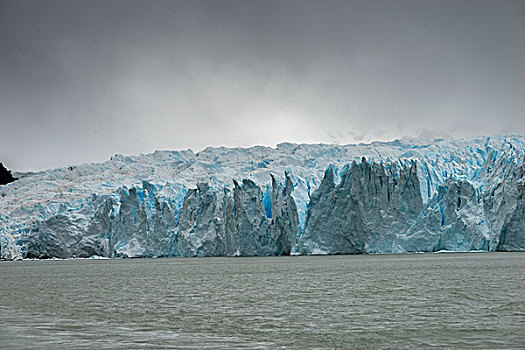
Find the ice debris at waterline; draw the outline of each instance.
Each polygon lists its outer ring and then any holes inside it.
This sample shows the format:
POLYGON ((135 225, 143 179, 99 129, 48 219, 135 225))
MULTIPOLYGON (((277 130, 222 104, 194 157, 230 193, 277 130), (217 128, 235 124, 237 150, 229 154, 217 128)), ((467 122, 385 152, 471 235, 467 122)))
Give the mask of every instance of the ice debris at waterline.
POLYGON ((18 175, 19 180, 0 187, 0 246, 2 259, 90 257, 239 256, 305 254, 383 253, 488 250, 525 250, 524 136, 509 136, 427 140, 415 139, 354 145, 295 144, 283 143, 274 148, 258 146, 249 148, 208 148, 198 153, 190 151, 162 151, 130 157, 117 155, 106 162, 18 175))

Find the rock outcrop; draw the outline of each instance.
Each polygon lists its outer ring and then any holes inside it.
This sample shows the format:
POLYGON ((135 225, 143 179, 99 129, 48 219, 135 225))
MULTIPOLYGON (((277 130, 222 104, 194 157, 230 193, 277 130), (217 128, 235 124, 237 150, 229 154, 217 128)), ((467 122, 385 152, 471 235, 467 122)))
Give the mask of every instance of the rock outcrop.
POLYGON ((14 178, 9 170, 0 162, 0 185, 4 185, 12 182, 16 180, 16 178, 14 178))

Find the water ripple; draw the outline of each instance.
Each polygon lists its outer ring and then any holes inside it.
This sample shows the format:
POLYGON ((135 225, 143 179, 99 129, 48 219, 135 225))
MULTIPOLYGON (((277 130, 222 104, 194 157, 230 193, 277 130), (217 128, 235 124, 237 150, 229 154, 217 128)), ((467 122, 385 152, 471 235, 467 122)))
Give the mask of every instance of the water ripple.
POLYGON ((525 348, 525 253, 487 253, 482 254, 438 254, 307 257, 128 260, 29 261, 0 263, 0 311, 1 347, 8 349, 58 348, 99 349, 177 349, 356 348, 525 348))

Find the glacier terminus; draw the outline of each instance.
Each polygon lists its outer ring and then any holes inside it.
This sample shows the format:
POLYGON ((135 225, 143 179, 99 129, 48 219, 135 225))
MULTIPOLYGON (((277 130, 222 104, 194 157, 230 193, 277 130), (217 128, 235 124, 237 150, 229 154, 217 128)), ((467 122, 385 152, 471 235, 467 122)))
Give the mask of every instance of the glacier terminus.
POLYGON ((162 151, 134 156, 116 155, 104 163, 73 166, 31 173, 16 173, 17 180, 0 187, 0 257, 5 260, 30 258, 121 257, 261 256, 299 254, 335 254, 458 251, 525 251, 525 135, 437 139, 411 139, 350 145, 304 144, 281 143, 275 147, 256 146, 249 148, 207 148, 197 154, 192 151, 162 151))

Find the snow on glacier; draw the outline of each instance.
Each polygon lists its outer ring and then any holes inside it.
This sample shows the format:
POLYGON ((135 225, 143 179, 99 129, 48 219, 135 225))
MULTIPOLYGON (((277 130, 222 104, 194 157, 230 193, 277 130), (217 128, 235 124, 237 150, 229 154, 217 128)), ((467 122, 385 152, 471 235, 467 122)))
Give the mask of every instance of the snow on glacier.
MULTIPOLYGON (((271 218, 270 186, 272 173, 281 182, 285 173, 289 174, 293 184, 292 196, 297 207, 300 231, 304 229, 308 203, 312 194, 321 182, 326 169, 333 167, 337 183, 345 170, 354 160, 360 161, 362 157, 372 162, 384 163, 388 168, 397 163, 400 168, 416 161, 421 195, 425 204, 430 202, 448 178, 470 181, 480 196, 481 191, 494 181, 502 180, 509 165, 522 161, 525 148, 525 136, 516 135, 506 136, 439 139, 435 140, 412 139, 349 145, 305 144, 282 143, 274 147, 256 146, 248 148, 208 148, 196 153, 190 150, 178 151, 161 151, 135 156, 116 155, 106 162, 53 169, 32 173, 18 174, 19 180, 4 186, 0 186, 0 242, 3 258, 9 259, 21 257, 20 238, 37 229, 41 223, 58 215, 62 215, 73 220, 80 229, 87 224, 87 219, 93 216, 102 200, 113 198, 113 215, 118 215, 121 191, 128 192, 132 189, 140 199, 148 216, 155 211, 155 197, 176 213, 180 213, 188 189, 196 188, 198 183, 205 183, 220 192, 224 188, 233 189, 235 180, 250 179, 263 190, 266 217, 271 218)), ((139 256, 144 248, 134 239, 116 248, 139 256)))

